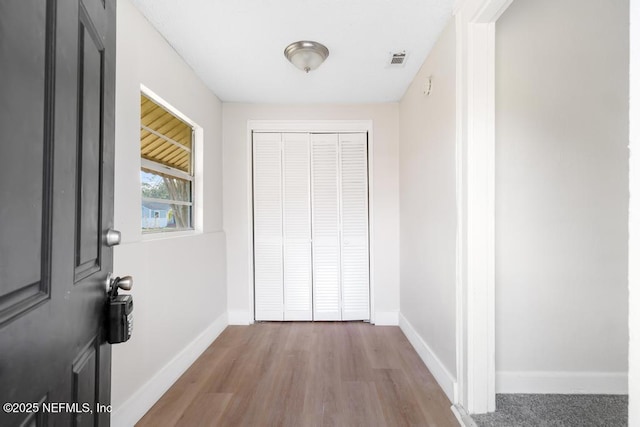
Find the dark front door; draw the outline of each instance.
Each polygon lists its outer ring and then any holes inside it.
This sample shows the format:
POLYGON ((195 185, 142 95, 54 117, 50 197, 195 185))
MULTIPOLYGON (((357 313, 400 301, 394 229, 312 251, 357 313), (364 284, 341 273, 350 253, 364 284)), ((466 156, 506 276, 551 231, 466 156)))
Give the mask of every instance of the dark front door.
POLYGON ((115 82, 115 0, 0 0, 0 405, 0 426, 79 425, 109 425, 111 348, 105 342, 104 329, 105 280, 112 267, 112 250, 105 243, 105 233, 113 224, 114 87, 115 82))

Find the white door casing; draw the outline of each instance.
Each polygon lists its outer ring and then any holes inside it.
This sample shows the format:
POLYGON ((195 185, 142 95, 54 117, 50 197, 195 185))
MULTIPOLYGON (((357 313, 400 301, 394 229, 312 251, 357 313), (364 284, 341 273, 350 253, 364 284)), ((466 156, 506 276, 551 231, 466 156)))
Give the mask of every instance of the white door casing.
POLYGON ((457 391, 454 404, 462 406, 467 413, 477 414, 495 411, 495 23, 513 0, 458 0, 454 7, 456 23, 456 188, 457 198, 457 244, 456 281, 457 391))

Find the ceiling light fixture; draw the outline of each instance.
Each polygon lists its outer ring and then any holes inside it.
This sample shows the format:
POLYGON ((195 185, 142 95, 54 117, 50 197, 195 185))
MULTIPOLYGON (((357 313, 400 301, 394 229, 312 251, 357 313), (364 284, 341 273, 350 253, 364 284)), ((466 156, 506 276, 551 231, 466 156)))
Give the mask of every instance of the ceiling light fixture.
POLYGON ((323 45, 317 42, 311 41, 297 41, 287 46, 284 51, 285 56, 293 65, 307 73, 319 67, 329 55, 329 50, 323 45))

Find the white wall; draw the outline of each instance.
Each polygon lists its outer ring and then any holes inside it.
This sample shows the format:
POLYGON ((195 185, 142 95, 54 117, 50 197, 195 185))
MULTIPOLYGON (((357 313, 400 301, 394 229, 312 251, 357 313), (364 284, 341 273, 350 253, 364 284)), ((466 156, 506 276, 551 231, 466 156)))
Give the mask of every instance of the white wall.
POLYGON ((451 19, 400 103, 400 294, 401 326, 419 352, 442 387, 452 400, 456 371, 456 329, 455 325, 456 277, 456 194, 455 171, 456 114, 456 91, 455 22, 451 19), (430 75, 432 78, 432 91, 428 97, 422 93, 430 75))
POLYGON ((628 93, 628 2, 589 0, 521 0, 513 3, 497 23, 496 166, 496 257, 497 392, 584 392, 625 393, 626 386, 628 329, 627 324, 628 93))
POLYGON ((115 228, 122 232, 123 243, 115 249, 114 272, 118 275, 132 274, 134 278, 134 331, 130 342, 113 346, 112 401, 114 412, 114 424, 133 422, 137 411, 145 413, 144 403, 153 403, 153 393, 161 393, 164 386, 195 353, 185 359, 184 350, 199 337, 198 346, 206 345, 201 334, 205 333, 205 341, 213 339, 217 329, 223 327, 226 308, 225 241, 222 229, 221 103, 128 0, 118 0, 116 95, 115 211, 115 228), (201 232, 188 236, 149 241, 143 238, 140 229, 140 127, 140 84, 145 85, 203 128, 204 137, 202 153, 203 172, 201 180, 204 196, 201 232), (173 359, 181 355, 181 365, 173 359), (160 374, 164 375, 163 380, 158 380, 160 374))
POLYGON ((631 23, 630 42, 630 144, 631 151, 630 172, 630 190, 631 194, 630 207, 630 236, 629 259, 629 288, 630 292, 629 311, 630 342, 629 351, 629 426, 640 425, 640 265, 638 261, 640 257, 640 0, 631 0, 630 19, 631 23))
POLYGON ((247 120, 373 120, 373 185, 374 199, 371 208, 375 217, 373 235, 375 248, 372 256, 375 278, 375 315, 378 322, 397 323, 398 301, 398 107, 397 103, 354 105, 270 105, 224 103, 223 108, 224 229, 227 237, 227 252, 228 306, 230 323, 245 323, 254 317, 250 310, 249 287, 252 279, 248 265, 251 248, 249 241, 250 218, 248 212, 248 200, 250 189, 248 181, 247 120))

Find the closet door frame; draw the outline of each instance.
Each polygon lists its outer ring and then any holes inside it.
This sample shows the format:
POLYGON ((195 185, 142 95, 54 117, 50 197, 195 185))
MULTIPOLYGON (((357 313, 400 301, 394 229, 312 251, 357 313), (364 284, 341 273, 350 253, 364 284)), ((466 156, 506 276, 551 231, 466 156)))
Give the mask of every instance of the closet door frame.
POLYGON ((370 323, 375 324, 375 299, 374 214, 373 210, 375 189, 373 184, 374 168, 374 137, 372 120, 320 120, 316 121, 282 120, 248 120, 247 125, 247 136, 246 157, 248 192, 247 190, 248 240, 248 253, 247 266, 249 273, 249 279, 247 284, 250 310, 248 323, 252 325, 255 321, 254 276, 253 195, 253 133, 263 132, 298 133, 367 133, 368 174, 369 238, 369 263, 370 269, 369 273, 370 295, 370 323))

